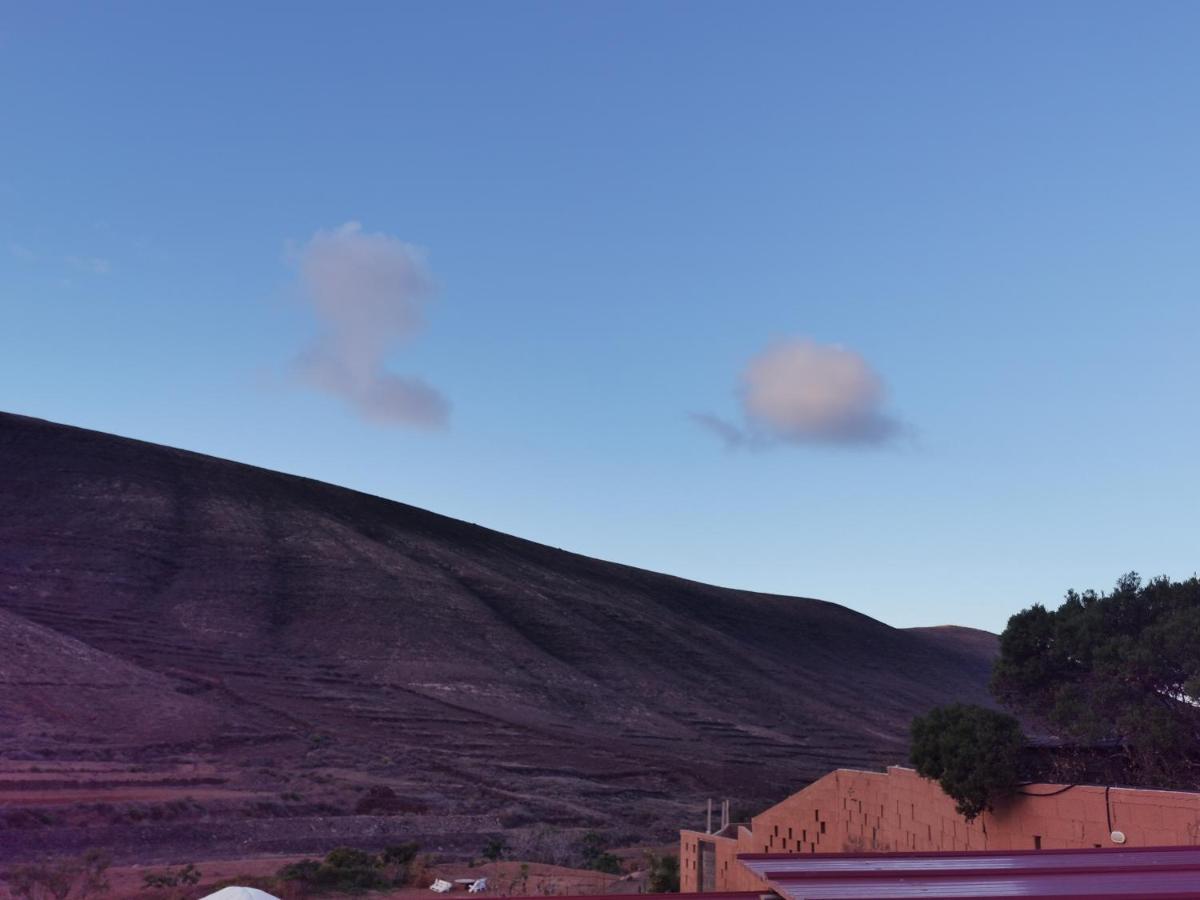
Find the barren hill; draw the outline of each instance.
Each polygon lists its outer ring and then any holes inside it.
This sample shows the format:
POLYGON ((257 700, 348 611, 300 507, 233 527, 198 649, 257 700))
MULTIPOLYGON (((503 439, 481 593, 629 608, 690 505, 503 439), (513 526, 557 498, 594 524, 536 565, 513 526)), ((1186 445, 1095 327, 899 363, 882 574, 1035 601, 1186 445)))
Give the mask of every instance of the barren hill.
POLYGON ((957 629, 898 630, 830 602, 723 589, 579 556, 351 490, 165 447, 0 413, 0 637, 8 653, 0 669, 0 812, 25 815, 36 802, 8 802, 31 784, 51 780, 69 794, 52 812, 21 821, 14 854, 40 843, 69 850, 101 843, 127 856, 178 857, 192 841, 264 852, 311 852, 339 843, 372 844, 412 834, 450 846, 489 831, 550 823, 660 836, 697 819, 704 796, 729 796, 749 806, 781 797, 835 765, 868 766, 903 760, 911 715, 948 700, 984 702, 994 636, 957 629), (114 784, 187 791, 191 807, 166 812, 145 798, 132 818, 118 796, 97 813, 94 793, 114 784))

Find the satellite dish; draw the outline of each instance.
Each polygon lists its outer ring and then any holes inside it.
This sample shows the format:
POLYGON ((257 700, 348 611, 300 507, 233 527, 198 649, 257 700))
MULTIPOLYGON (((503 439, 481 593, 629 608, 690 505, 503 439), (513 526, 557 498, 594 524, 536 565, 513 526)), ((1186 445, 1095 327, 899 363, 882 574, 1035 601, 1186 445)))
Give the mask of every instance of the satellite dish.
POLYGON ((1120 831, 1112 831, 1110 837, 1113 843, 1120 845, 1126 843, 1126 837, 1124 833, 1120 831))

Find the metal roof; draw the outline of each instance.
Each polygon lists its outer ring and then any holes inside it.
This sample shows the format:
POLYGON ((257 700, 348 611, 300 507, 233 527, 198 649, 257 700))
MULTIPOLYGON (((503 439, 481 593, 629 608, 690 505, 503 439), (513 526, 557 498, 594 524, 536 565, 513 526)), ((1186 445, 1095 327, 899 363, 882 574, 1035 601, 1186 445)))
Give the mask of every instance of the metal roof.
POLYGON ((1200 847, 1176 847, 1008 851, 839 854, 742 854, 737 859, 788 900, 889 900, 907 898, 936 898, 940 900, 965 900, 969 898, 1024 898, 1028 900, 1059 900, 1091 898, 1110 900, 1200 900, 1200 847))
MULTIPOLYGON (((759 890, 754 891, 728 891, 688 892, 650 895, 678 900, 682 898, 686 900, 761 900, 761 898, 774 896, 759 890)), ((631 892, 616 894, 592 894, 556 895, 552 900, 630 900, 639 895, 631 892)), ((546 895, 518 895, 504 898, 504 900, 548 900, 546 895)))

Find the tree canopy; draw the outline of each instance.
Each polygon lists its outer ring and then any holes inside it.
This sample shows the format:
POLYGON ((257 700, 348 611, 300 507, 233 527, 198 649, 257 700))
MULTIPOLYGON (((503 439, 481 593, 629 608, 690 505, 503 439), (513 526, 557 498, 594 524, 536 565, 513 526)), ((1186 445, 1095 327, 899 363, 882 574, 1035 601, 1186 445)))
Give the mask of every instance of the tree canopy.
POLYGON ((992 807, 996 800, 1011 793, 1021 781, 1021 756, 1025 741, 1018 720, 1001 712, 974 705, 956 704, 933 709, 928 715, 913 720, 911 731, 912 742, 910 757, 920 775, 938 781, 943 790, 956 801, 956 810, 969 821, 992 807))
MULTIPOLYGON (((991 687, 994 698, 1025 721, 1078 748, 1108 748, 1118 758, 1120 775, 1127 783, 1151 787, 1195 788, 1200 782, 1200 578, 1174 582, 1163 576, 1144 583, 1135 572, 1121 577, 1111 593, 1069 591, 1060 607, 1051 611, 1038 603, 1011 617, 1000 641, 1000 655, 994 666, 991 687)), ((1021 745, 1025 742, 1016 719, 990 709, 961 706, 939 708, 913 721, 911 759, 921 774, 937 780, 969 819, 1018 784, 1021 745)))
POLYGON ((1196 577, 1180 583, 1159 577, 1143 585, 1135 572, 1122 577, 1111 594, 1069 591, 1062 606, 1052 612, 1037 604, 1011 618, 1001 638, 1001 653, 993 671, 992 692, 1002 704, 1063 738, 1087 744, 1110 744, 1124 754, 1129 781, 1150 786, 1194 786, 1200 770, 1200 582, 1196 577))

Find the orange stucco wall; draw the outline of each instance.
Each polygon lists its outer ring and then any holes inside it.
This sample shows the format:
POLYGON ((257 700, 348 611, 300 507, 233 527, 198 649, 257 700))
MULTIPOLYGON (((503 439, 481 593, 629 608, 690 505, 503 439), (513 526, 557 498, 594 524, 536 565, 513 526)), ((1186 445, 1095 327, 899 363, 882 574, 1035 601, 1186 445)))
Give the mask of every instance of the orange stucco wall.
POLYGON ((1019 795, 969 824, 954 811, 954 802, 934 783, 921 778, 911 769, 893 767, 882 773, 838 769, 752 819, 751 828, 739 827, 737 837, 715 837, 692 831, 680 832, 681 891, 699 891, 698 843, 707 839, 716 843, 715 887, 719 890, 758 890, 767 887, 735 862, 738 853, 797 853, 871 851, 1017 849, 1112 846, 1109 826, 1126 834, 1126 846, 1200 844, 1200 793, 1112 788, 1106 802, 1104 786, 1078 786, 1059 792, 1065 785, 1030 785, 1023 789, 1029 795, 1019 795))

